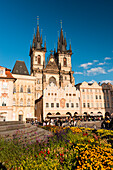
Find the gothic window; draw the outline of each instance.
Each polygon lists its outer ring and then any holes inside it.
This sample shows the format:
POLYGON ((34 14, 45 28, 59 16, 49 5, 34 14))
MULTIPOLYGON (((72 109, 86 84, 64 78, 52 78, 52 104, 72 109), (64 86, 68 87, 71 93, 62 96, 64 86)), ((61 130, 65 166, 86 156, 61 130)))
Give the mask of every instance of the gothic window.
POLYGON ((63 65, 66 66, 67 66, 67 60, 64 56, 63 61, 63 65))
POLYGON ((46 108, 50 107, 49 106, 49 103, 46 103, 46 108))
POLYGON ((49 82, 49 86, 52 82, 53 83, 56 85, 56 79, 54 77, 50 77, 49 82))
POLYGON ((73 108, 74 107, 74 103, 71 103, 71 107, 73 108))
POLYGON ((79 106, 77 102, 76 105, 77 108, 79 106))
POLYGON ((27 102, 27 106, 30 106, 30 99, 28 99, 27 102))
POLYGON ((59 108, 59 103, 56 103, 56 107, 59 108))
POLYGON ((31 93, 30 86, 28 86, 27 91, 29 93, 31 93))
POLYGON ((54 107, 54 103, 51 103, 51 107, 53 108, 54 107))
POLYGON ((38 55, 38 64, 41 64, 41 57, 42 56, 38 55))
POLYGON ((16 86, 14 85, 13 89, 13 93, 16 93, 16 86))
POLYGON ((21 85, 20 90, 20 92, 23 92, 23 85, 21 85))
POLYGON ((20 102, 20 106, 23 106, 23 99, 21 97, 20 102))
POLYGON ((38 84, 40 84, 40 80, 38 78, 37 83, 38 84))
POLYGON ((66 103, 66 107, 68 108, 69 107, 69 103, 66 103))
POLYGON ((35 61, 37 61, 37 56, 35 56, 35 61))

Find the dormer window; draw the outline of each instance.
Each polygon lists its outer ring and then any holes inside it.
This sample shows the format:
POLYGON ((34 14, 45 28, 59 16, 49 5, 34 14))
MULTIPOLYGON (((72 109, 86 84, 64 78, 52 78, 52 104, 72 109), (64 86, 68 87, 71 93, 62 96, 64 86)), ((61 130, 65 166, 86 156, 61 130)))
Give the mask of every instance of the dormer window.
POLYGON ((42 56, 38 55, 38 64, 41 64, 41 57, 42 56))
POLYGON ((64 56, 63 61, 63 66, 67 66, 67 60, 64 56))
POLYGON ((0 75, 4 74, 3 73, 3 70, 0 70, 0 75))

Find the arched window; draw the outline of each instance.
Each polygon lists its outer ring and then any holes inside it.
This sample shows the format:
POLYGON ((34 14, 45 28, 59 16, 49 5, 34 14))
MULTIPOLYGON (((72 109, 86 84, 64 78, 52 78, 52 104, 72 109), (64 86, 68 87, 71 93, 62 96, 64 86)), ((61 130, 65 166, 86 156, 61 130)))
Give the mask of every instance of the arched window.
POLYGON ((14 85, 13 89, 13 93, 16 93, 16 86, 14 85))
POLYGON ((15 106, 16 105, 16 101, 14 97, 13 102, 13 106, 15 106))
POLYGON ((28 86, 27 91, 29 93, 31 93, 30 86, 28 86))
POLYGON ((27 102, 27 106, 30 106, 30 99, 28 99, 27 102))
POLYGON ((23 92, 23 85, 21 85, 20 90, 20 92, 23 92))
POLYGON ((63 65, 66 66, 67 66, 67 60, 64 56, 63 61, 63 65))
POLYGON ((40 84, 40 80, 38 78, 37 83, 38 84, 40 84))
POLYGON ((21 97, 20 102, 20 106, 23 106, 23 99, 21 97))
POLYGON ((56 79, 54 77, 50 77, 49 80, 49 86, 52 82, 53 83, 56 85, 56 79))
POLYGON ((42 56, 38 55, 38 64, 41 64, 41 57, 42 56))

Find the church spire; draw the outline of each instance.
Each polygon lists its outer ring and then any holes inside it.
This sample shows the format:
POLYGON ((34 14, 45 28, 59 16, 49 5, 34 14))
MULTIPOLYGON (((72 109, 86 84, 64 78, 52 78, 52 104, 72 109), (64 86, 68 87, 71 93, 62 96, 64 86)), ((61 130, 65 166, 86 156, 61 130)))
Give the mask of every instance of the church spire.
POLYGON ((72 54, 71 43, 71 39, 70 42, 70 44, 69 51, 72 56, 72 54))

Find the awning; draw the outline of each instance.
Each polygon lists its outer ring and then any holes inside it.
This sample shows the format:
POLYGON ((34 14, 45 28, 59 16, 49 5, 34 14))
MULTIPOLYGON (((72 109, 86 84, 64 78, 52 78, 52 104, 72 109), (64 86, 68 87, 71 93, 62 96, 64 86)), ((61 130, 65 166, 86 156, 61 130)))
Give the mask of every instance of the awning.
POLYGON ((0 112, 0 114, 7 114, 7 112, 0 112))
POLYGON ((70 117, 70 115, 47 115, 48 118, 56 118, 59 117, 57 118, 66 117, 70 117))

